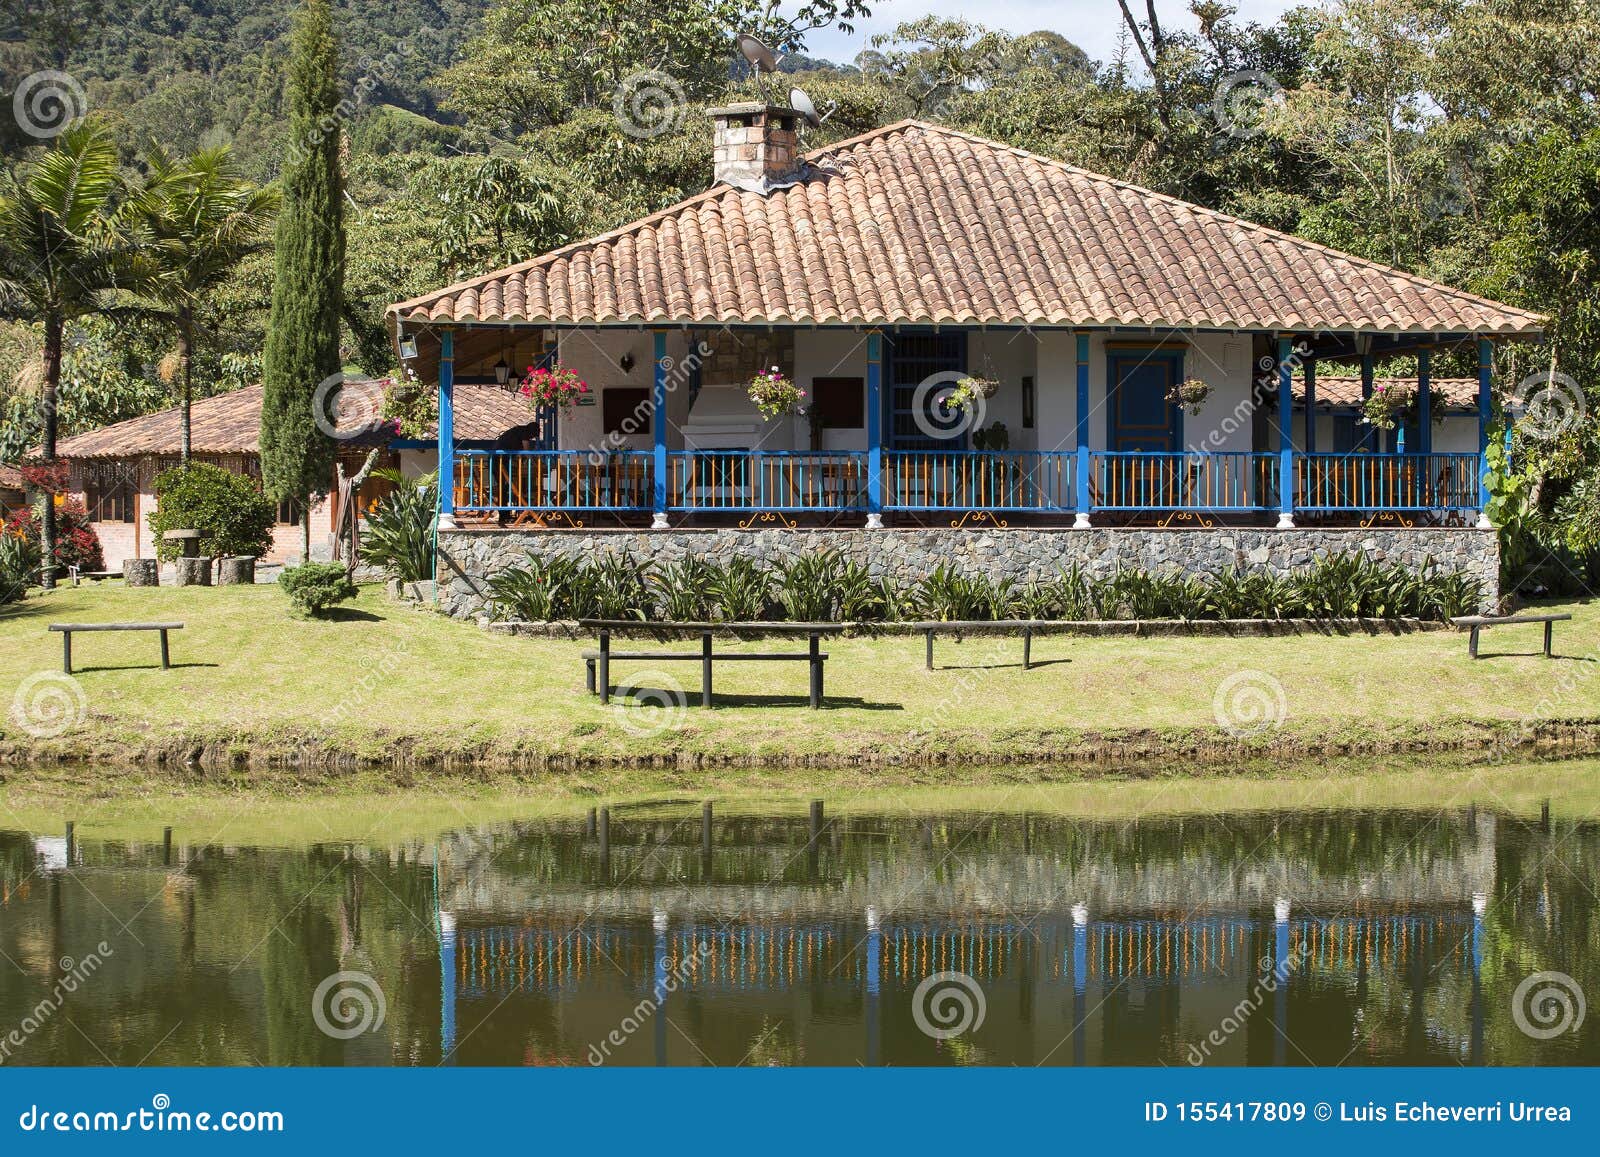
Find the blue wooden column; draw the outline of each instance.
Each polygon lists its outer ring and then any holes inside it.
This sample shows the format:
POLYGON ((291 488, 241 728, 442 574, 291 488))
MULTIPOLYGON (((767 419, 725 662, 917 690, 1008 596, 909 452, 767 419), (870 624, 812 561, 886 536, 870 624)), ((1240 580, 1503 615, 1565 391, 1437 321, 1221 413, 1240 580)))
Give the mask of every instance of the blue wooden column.
POLYGON ((1090 334, 1081 331, 1076 334, 1076 362, 1075 439, 1076 459, 1075 502, 1076 508, 1075 529, 1088 529, 1091 525, 1092 496, 1091 491, 1091 465, 1089 441, 1089 390, 1090 334))
POLYGON ((1292 437, 1292 367, 1290 361, 1292 349, 1291 338, 1287 335, 1279 335, 1277 342, 1277 358, 1279 397, 1278 434, 1280 465, 1280 511, 1277 525, 1278 529, 1291 529, 1295 526, 1293 516, 1295 496, 1294 453, 1292 437))
POLYGON ((446 329, 440 332, 440 357, 438 375, 438 417, 437 428, 439 495, 439 528, 454 529, 454 495, 455 461, 453 427, 453 331, 446 329))
POLYGON ((1316 453, 1316 433, 1317 421, 1315 409, 1316 401, 1316 360, 1307 358, 1304 367, 1305 393, 1305 427, 1304 450, 1307 455, 1316 453))
POLYGON ((1418 428, 1415 451, 1425 455, 1431 452, 1432 443, 1431 396, 1431 351, 1425 348, 1418 351, 1418 428))
POLYGON ((882 334, 874 329, 867 334, 866 428, 867 440, 867 529, 882 529, 882 428, 883 408, 882 385, 882 334))
POLYGON ((653 447, 653 515, 652 529, 667 529, 669 466, 667 451, 668 411, 666 330, 653 330, 653 364, 652 407, 653 447))
MULTIPOLYGON (((1487 514, 1487 508, 1490 498, 1488 487, 1487 462, 1486 455, 1492 411, 1493 344, 1487 339, 1478 339, 1478 383, 1479 387, 1478 406, 1479 432, 1480 507, 1477 525, 1481 529, 1491 529, 1492 525, 1487 514)), ((1509 419, 1506 426, 1507 468, 1510 466, 1511 429, 1509 419)))

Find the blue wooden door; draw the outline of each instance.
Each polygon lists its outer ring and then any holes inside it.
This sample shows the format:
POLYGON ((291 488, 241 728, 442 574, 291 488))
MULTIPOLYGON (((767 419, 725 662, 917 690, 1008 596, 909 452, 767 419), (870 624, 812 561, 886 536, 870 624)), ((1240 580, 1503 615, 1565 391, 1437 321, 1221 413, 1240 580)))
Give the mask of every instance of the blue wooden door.
POLYGON ((885 342, 887 355, 885 400, 889 410, 889 447, 896 450, 954 450, 966 447, 965 424, 958 415, 940 411, 934 400, 946 387, 919 388, 933 374, 965 372, 966 336, 963 332, 948 333, 897 333, 885 342), (947 430, 954 431, 947 436, 937 436, 947 430))
POLYGON ((1177 449, 1177 406, 1167 400, 1167 394, 1176 381, 1178 363, 1174 358, 1141 356, 1112 357, 1110 364, 1111 398, 1111 449, 1118 451, 1172 452, 1177 449))

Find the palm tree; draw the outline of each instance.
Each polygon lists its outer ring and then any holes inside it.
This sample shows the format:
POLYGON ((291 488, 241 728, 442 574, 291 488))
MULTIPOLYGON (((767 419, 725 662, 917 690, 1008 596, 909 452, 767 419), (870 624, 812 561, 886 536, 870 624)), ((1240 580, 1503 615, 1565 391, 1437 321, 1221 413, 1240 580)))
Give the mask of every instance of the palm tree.
MULTIPOLYGON (((61 135, 41 159, 0 176, 0 317, 40 324, 43 330, 40 414, 42 459, 47 467, 56 461, 57 411, 64 338, 67 327, 76 319, 113 308, 115 290, 141 288, 145 277, 134 242, 120 231, 114 204, 123 185, 116 150, 108 134, 86 121, 61 135)), ((47 497, 41 520, 41 582, 47 589, 55 584, 55 505, 47 497)))
POLYGON ((151 179, 144 193, 129 206, 139 232, 147 240, 158 274, 145 295, 154 305, 147 312, 175 328, 177 339, 175 375, 181 379, 181 462, 187 466, 191 453, 192 366, 197 336, 197 319, 210 294, 230 276, 244 258, 264 247, 279 200, 276 191, 260 187, 242 178, 227 146, 202 149, 178 163, 159 151, 148 154, 151 179))

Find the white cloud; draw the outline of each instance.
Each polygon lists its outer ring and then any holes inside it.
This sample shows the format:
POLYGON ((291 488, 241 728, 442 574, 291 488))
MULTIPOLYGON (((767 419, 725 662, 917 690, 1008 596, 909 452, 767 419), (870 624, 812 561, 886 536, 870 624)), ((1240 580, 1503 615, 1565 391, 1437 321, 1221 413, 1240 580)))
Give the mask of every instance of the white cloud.
MULTIPOLYGON (((872 34, 891 31, 895 25, 928 14, 964 19, 1016 34, 1044 29, 1058 32, 1085 50, 1094 59, 1104 61, 1115 52, 1123 17, 1115 0, 985 0, 980 4, 959 0, 878 0, 872 4, 873 16, 859 25, 854 35, 846 37, 832 28, 809 36, 810 54, 846 63, 865 47, 872 34)), ((1296 4, 1288 0, 1235 0, 1238 21, 1268 23, 1296 4)), ((1156 6, 1165 28, 1193 30, 1196 26, 1185 0, 1164 0, 1156 6)), ((1131 4, 1136 15, 1143 11, 1143 3, 1131 4)))

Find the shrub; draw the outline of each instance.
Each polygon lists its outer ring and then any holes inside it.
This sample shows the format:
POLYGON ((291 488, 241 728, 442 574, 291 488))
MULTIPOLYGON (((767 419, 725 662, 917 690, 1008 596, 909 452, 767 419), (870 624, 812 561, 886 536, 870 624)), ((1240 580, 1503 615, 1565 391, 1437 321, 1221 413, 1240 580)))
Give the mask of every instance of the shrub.
POLYGON ((278 580, 292 602, 303 611, 311 615, 319 616, 338 603, 355 597, 358 591, 341 564, 308 562, 296 567, 285 569, 278 580))
POLYGON ((830 550, 814 554, 803 554, 791 561, 779 564, 777 568, 777 599, 788 619, 801 622, 820 622, 833 620, 840 601, 843 572, 843 562, 839 552, 830 550))
POLYGON ((593 610, 575 612, 574 617, 592 617, 610 619, 648 619, 652 604, 647 583, 653 568, 650 564, 638 564, 627 551, 619 554, 607 551, 597 562, 586 567, 592 583, 593 610))
POLYGON ((163 536, 167 530, 194 529, 201 532, 200 554, 211 557, 265 555, 271 547, 275 510, 273 503, 260 491, 253 479, 208 463, 193 462, 187 467, 175 467, 158 475, 153 486, 159 507, 147 517, 160 559, 169 561, 182 553, 182 543, 166 541, 163 536))
POLYGON ((27 588, 35 582, 37 576, 38 554, 36 547, 31 548, 25 536, 11 533, 0 534, 0 605, 20 600, 25 596, 27 588))
POLYGON ((566 558, 542 559, 530 556, 525 566, 509 568, 492 577, 488 583, 492 613, 497 618, 512 618, 527 621, 549 621, 582 617, 594 617, 594 585, 592 577, 577 560, 566 558))
POLYGON ((424 581, 433 577, 433 525, 438 499, 437 473, 408 479, 398 471, 386 468, 374 471, 372 476, 393 482, 396 488, 378 501, 374 510, 367 515, 361 541, 362 561, 382 568, 389 576, 405 581, 424 581))
MULTIPOLYGON (((56 495, 56 531, 55 558, 58 580, 65 579, 68 567, 76 566, 83 570, 98 571, 104 569, 103 551, 97 535, 90 524, 86 508, 77 500, 56 495)), ((5 523, 4 536, 17 541, 13 563, 28 574, 30 583, 37 581, 42 560, 41 545, 41 509, 37 506, 16 512, 5 523)), ((40 502, 52 500, 48 494, 40 502)))

